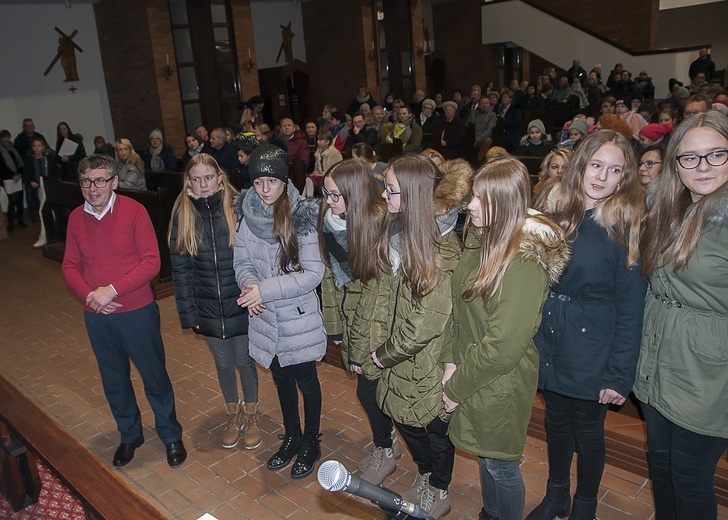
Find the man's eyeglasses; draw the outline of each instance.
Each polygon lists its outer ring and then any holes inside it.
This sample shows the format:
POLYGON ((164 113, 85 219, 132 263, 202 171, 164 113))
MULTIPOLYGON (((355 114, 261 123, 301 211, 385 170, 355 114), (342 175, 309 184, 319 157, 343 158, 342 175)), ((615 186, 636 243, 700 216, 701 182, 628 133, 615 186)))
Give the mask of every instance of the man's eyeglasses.
POLYGON ((649 170, 653 168, 655 164, 662 164, 662 161, 655 161, 649 160, 647 161, 639 161, 638 163, 638 167, 642 167, 643 166, 647 169, 649 170))
POLYGON ((395 195, 399 195, 402 193, 399 191, 393 191, 387 186, 386 185, 385 190, 387 197, 388 200, 391 200, 392 196, 395 195))
POLYGON ((324 197, 324 200, 328 200, 330 197, 333 203, 338 203, 340 199, 341 195, 342 194, 336 193, 332 193, 327 190, 327 189, 322 187, 322 193, 324 197))
POLYGON ((92 180, 85 178, 79 179, 79 183, 82 188, 89 188, 92 183, 98 188, 103 188, 117 175, 114 175, 107 179, 105 178, 97 178, 92 180))
POLYGON ((696 169, 704 158, 710 166, 716 167, 724 165, 728 160, 728 150, 722 149, 724 150, 716 150, 705 155, 693 154, 684 154, 676 157, 678 164, 685 169, 696 169))

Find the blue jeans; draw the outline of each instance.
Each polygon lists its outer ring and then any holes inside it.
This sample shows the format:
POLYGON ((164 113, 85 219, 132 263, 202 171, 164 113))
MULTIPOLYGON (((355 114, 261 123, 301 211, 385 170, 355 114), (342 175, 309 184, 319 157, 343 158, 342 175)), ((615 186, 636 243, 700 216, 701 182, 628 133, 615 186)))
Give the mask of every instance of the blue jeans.
POLYGON ((522 520, 524 511, 526 491, 520 470, 520 461, 504 461, 496 459, 478 457, 480 465, 480 472, 481 488, 485 510, 490 516, 499 520, 522 520))
POLYGON ((182 428, 176 417, 173 388, 166 369, 164 347, 160 332, 160 320, 159 309, 155 301, 142 308, 127 312, 117 312, 107 315, 85 311, 84 318, 91 345, 97 361, 104 391, 121 436, 121 443, 137 443, 143 436, 141 417, 130 377, 130 359, 137 368, 143 382, 144 391, 154 413, 157 434, 164 444, 168 444, 180 440, 182 436, 182 428))
POLYGON ((238 397, 236 367, 239 374, 245 403, 258 403, 258 376, 255 361, 249 356, 248 341, 248 334, 223 339, 212 337, 205 337, 214 358, 217 374, 223 396, 226 403, 238 403, 238 397))
POLYGON ((713 482, 716 465, 728 445, 728 439, 703 435, 689 431, 673 423, 648 404, 641 403, 647 426, 647 437, 650 475, 655 503, 656 520, 715 520, 717 516, 717 508, 713 482))

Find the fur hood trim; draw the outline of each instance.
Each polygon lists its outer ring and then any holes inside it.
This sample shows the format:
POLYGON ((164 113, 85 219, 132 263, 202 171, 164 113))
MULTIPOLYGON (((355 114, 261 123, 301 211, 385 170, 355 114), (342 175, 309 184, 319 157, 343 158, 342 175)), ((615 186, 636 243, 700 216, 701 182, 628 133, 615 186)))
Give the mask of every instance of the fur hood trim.
POLYGON ((716 197, 706 201, 707 205, 706 212, 706 219, 710 224, 724 225, 728 224, 728 182, 720 188, 718 193, 716 193, 716 197))
MULTIPOLYGON (((302 236, 306 236, 311 233, 316 233, 318 226, 319 203, 314 199, 308 199, 301 197, 297 190, 289 180, 287 187, 287 194, 293 208, 293 224, 295 232, 302 236)), ((233 202, 238 218, 238 230, 244 214, 243 202, 248 192, 254 190, 251 188, 246 190, 242 190, 235 198, 233 202)))
POLYGON ((555 285, 564 271, 570 258, 570 249, 566 241, 560 238, 553 228, 544 221, 547 217, 534 210, 529 210, 529 217, 523 222, 523 235, 520 246, 519 251, 523 256, 534 260, 545 269, 549 278, 549 285, 555 285))
POLYGON ((455 159, 443 162, 439 169, 443 172, 443 178, 436 188, 433 195, 434 199, 435 215, 439 217, 445 215, 466 197, 472 186, 473 169, 468 162, 462 159, 455 159))

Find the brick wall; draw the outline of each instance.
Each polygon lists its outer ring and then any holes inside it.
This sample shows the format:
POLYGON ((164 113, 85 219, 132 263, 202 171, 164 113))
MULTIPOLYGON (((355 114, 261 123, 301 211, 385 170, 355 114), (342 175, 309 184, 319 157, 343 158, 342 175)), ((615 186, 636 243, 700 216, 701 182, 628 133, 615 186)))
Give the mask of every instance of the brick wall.
POLYGON ((253 66, 251 70, 247 70, 247 64, 249 60, 257 64, 254 37, 254 30, 250 8, 250 0, 231 1, 232 18, 238 58, 242 98, 246 101, 253 96, 260 94, 258 71, 257 66, 253 66))

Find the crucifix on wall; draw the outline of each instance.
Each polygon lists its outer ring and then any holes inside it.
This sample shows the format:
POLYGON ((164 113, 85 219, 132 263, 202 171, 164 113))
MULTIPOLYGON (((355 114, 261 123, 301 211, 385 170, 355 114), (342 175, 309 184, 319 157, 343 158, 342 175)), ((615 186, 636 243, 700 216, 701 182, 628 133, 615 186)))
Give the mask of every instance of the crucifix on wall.
POLYGON ((293 33, 291 28, 292 22, 290 22, 285 26, 281 25, 282 33, 282 42, 276 59, 276 63, 279 61, 282 53, 284 54, 284 58, 286 63, 293 61, 292 40, 296 33, 293 33))
POLYGON ((66 76, 63 82, 70 82, 79 80, 77 71, 75 51, 83 52, 83 50, 72 40, 79 31, 75 30, 69 35, 66 34, 57 27, 53 28, 61 35, 57 49, 57 54, 44 72, 44 76, 47 76, 50 71, 59 60, 66 76))

